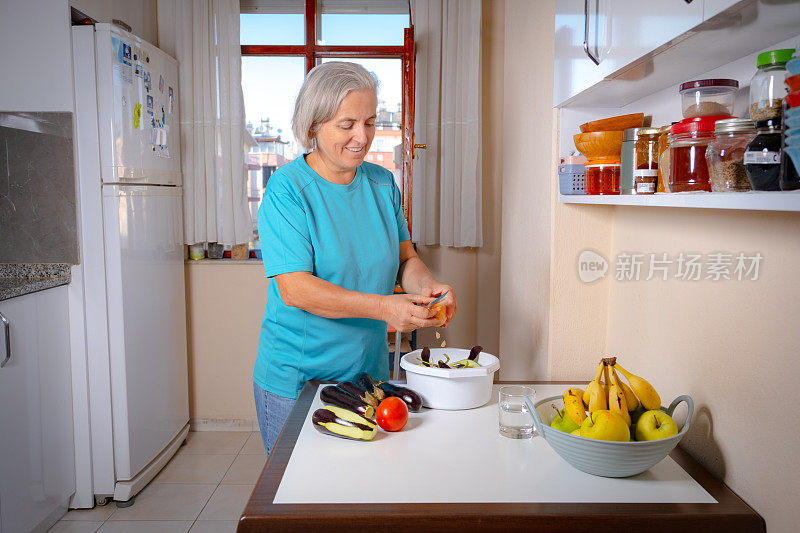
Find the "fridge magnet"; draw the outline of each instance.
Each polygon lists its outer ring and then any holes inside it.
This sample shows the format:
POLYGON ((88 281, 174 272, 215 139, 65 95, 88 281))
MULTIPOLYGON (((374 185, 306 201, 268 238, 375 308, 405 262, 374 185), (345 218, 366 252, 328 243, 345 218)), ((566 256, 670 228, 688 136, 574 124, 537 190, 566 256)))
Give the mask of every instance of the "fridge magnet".
POLYGON ((168 91, 168 113, 172 114, 173 110, 173 88, 169 86, 168 91))
POLYGON ((145 70, 143 80, 144 78, 144 84, 145 88, 148 93, 151 91, 151 73, 146 71, 145 70))
POLYGON ((165 110, 163 104, 161 107, 161 122, 162 124, 166 124, 165 110))
POLYGON ((154 107, 154 100, 152 96, 151 95, 147 95, 147 101, 146 99, 147 105, 147 107, 148 111, 152 111, 154 107))
POLYGON ((139 129, 140 127, 141 111, 141 103, 137 102, 134 108, 133 113, 133 125, 134 129, 139 129))
POLYGON ((137 61, 135 64, 134 69, 134 75, 141 78, 143 77, 143 67, 141 63, 137 61))
POLYGON ((132 52, 131 45, 123 41, 119 41, 118 54, 118 61, 128 66, 132 66, 132 52))
POLYGON ((159 76, 159 90, 162 94, 164 91, 164 80, 163 76, 159 76))
POLYGON ((136 61, 141 57, 141 51, 139 47, 134 46, 133 49, 133 60, 136 61))

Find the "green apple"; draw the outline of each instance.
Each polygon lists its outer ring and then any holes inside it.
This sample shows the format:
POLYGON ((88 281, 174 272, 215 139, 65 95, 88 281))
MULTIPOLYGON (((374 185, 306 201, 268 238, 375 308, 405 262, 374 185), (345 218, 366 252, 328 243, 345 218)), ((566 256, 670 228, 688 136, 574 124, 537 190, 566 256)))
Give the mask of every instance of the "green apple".
POLYGON ((570 416, 566 414, 566 410, 562 409, 555 415, 550 425, 554 428, 565 432, 570 433, 579 428, 580 426, 573 421, 570 416))
POLYGON ((648 441, 657 440, 673 436, 678 433, 678 428, 676 422, 665 412, 658 410, 649 410, 642 414, 637 421, 635 435, 637 441, 648 441))
POLYGON ((629 441, 630 437, 630 430, 625 420, 619 415, 609 410, 598 410, 588 416, 583 422, 580 428, 580 436, 599 440, 618 441, 629 441))

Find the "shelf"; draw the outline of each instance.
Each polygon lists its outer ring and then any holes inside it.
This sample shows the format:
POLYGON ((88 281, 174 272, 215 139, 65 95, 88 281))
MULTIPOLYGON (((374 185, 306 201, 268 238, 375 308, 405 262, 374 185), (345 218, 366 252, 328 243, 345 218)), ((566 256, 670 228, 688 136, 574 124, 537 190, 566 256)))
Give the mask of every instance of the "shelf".
POLYGON ((773 192, 759 191, 720 193, 697 192, 675 193, 659 193, 651 195, 567 195, 559 194, 559 202, 570 204, 610 205, 631 206, 670 207, 770 211, 800 212, 800 190, 796 191, 781 191, 773 192))

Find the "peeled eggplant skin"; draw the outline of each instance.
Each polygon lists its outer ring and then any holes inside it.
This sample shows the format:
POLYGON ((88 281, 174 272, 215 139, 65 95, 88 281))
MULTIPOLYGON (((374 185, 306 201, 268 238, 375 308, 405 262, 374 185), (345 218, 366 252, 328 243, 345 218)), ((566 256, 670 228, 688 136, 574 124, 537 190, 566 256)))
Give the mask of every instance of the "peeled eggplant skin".
POLYGON ((375 409, 378 405, 378 400, 366 390, 352 382, 348 381, 342 381, 335 386, 342 390, 346 393, 370 405, 375 409))
POLYGON ((478 356, 483 350, 482 346, 476 345, 471 348, 470 353, 468 357, 468 359, 475 361, 477 361, 478 356))
POLYGON ((420 396, 414 391, 410 389, 385 382, 381 382, 379 386, 385 392, 386 396, 392 396, 400 398, 406 405, 410 412, 418 412, 422 406, 422 401, 420 396))
POLYGON ((363 389, 377 399, 379 402, 385 398, 385 394, 377 385, 370 375, 365 372, 359 372, 351 381, 363 389))
POLYGON ((320 394, 320 398, 323 403, 332 405, 356 412, 367 418, 372 418, 374 415, 374 407, 361 400, 360 398, 356 398, 337 387, 333 385, 322 387, 320 394))
POLYGON ((373 439, 377 431, 377 426, 356 413, 340 408, 333 406, 326 406, 315 411, 312 416, 312 423, 316 430, 324 434, 354 440, 368 441, 373 439))

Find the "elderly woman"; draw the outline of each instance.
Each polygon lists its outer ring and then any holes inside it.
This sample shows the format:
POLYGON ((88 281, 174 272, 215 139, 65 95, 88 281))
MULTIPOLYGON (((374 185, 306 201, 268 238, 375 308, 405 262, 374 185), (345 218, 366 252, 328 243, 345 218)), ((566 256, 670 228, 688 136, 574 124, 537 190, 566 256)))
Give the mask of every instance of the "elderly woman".
POLYGON ((269 454, 303 384, 309 380, 342 381, 364 370, 377 379, 388 379, 388 352, 386 324, 402 332, 441 324, 425 306, 447 290, 445 326, 456 313, 455 291, 435 279, 414 251, 401 207, 401 195, 389 170, 364 161, 375 134, 377 83, 374 77, 358 64, 329 61, 310 70, 295 102, 293 129, 296 140, 311 151, 280 168, 270 177, 257 217, 266 275, 269 279, 267 301, 253 377, 255 402, 262 438, 269 454), (394 294, 395 281, 399 280, 405 293, 394 294))

